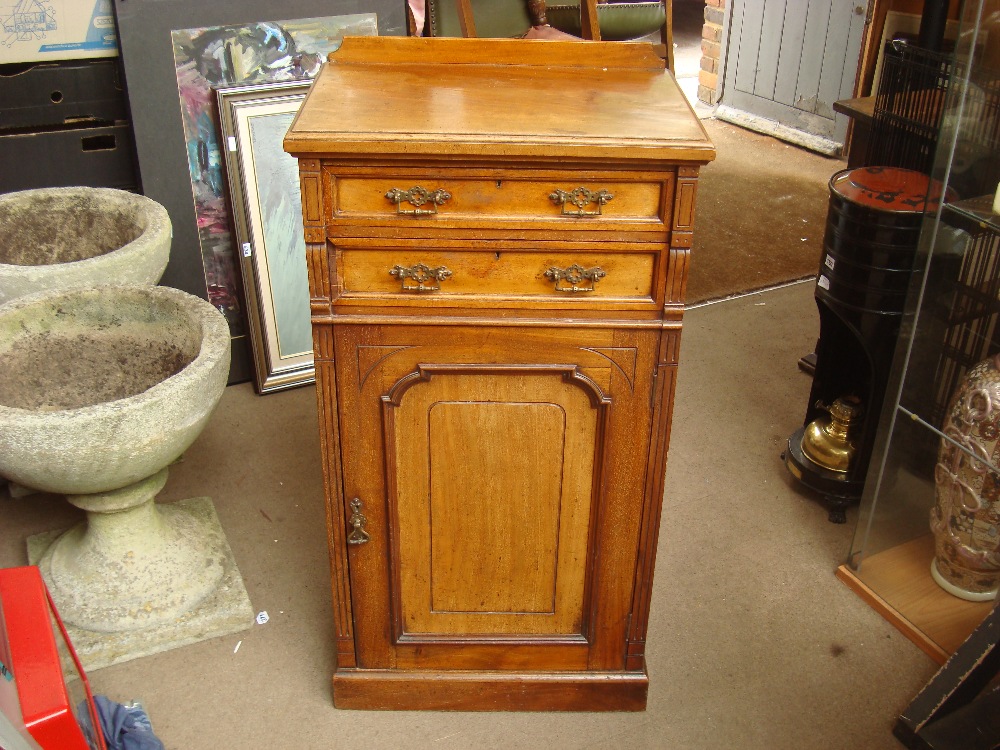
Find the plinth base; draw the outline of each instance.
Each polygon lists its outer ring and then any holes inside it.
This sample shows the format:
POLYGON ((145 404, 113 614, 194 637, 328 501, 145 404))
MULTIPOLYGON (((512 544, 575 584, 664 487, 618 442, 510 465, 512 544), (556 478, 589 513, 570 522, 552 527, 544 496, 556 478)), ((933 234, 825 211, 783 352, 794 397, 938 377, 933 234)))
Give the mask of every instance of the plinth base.
POLYGON ((333 701, 338 709, 485 711, 644 711, 647 702, 648 678, 645 672, 553 672, 447 671, 342 669, 335 673, 333 679, 333 701))
MULTIPOLYGON (((85 629, 66 623, 68 633, 85 669, 89 671, 251 628, 254 622, 254 612, 231 550, 227 542, 210 498, 200 497, 179 501, 173 504, 194 516, 203 524, 211 527, 222 541, 223 573, 221 582, 212 594, 198 606, 169 623, 152 627, 116 633, 101 633, 85 629)), ((50 544, 62 534, 63 529, 30 536, 27 543, 29 563, 36 565, 50 544)))
POLYGON ((860 499, 864 485, 863 481, 853 481, 848 479, 846 474, 831 471, 819 466, 806 457, 801 448, 801 444, 804 428, 800 428, 788 438, 786 449, 782 454, 782 458, 790 474, 806 487, 822 495, 828 507, 829 520, 834 523, 846 523, 846 508, 860 499))

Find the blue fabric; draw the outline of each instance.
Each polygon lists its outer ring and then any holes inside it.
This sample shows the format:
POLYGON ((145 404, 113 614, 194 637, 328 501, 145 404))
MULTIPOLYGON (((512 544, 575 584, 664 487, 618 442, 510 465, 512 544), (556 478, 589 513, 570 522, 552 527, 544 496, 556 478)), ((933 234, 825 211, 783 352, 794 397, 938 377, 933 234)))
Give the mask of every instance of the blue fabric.
MULTIPOLYGON (((126 706, 115 702, 101 695, 94 696, 94 703, 106 744, 107 750, 165 750, 163 743, 153 734, 150 720, 140 705, 126 706)), ((96 746, 93 739, 89 712, 85 701, 79 705, 78 714, 80 723, 92 746, 96 746)))

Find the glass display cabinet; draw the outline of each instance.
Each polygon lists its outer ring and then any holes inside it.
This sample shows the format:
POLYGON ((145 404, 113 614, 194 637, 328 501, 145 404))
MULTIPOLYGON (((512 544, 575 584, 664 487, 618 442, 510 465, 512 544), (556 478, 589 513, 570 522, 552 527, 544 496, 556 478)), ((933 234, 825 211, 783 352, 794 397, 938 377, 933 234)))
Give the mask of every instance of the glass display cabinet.
POLYGON ((900 334, 848 561, 837 575, 931 656, 942 663, 993 608, 1000 563, 1000 373, 991 361, 1000 351, 1000 222, 994 202, 1000 176, 1000 0, 968 0, 964 4, 956 53, 946 77, 938 71, 917 71, 905 103, 912 110, 935 111, 940 129, 932 177, 946 186, 950 200, 925 216, 900 334), (945 82, 921 87, 920 80, 945 82))

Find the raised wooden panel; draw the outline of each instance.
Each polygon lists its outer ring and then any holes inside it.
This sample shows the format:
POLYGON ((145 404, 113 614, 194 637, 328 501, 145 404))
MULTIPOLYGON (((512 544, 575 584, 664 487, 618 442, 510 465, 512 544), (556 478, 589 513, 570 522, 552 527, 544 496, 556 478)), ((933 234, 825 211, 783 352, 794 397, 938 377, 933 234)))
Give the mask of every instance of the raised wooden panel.
POLYGON ((697 178, 683 178, 678 181, 673 218, 673 230, 692 231, 694 224, 694 211, 697 183, 697 178))
POLYGON ((429 523, 430 543, 430 611, 434 613, 505 613, 554 614, 556 606, 556 587, 562 500, 563 460, 567 440, 565 412, 555 403, 501 403, 488 401, 438 402, 428 412, 428 457, 430 481, 429 523), (521 445, 536 445, 538 449, 530 453, 519 450, 521 445))
POLYGON ((320 162, 316 159, 305 159, 299 161, 301 201, 303 222, 307 225, 321 224, 323 217, 323 209, 321 177, 319 173, 320 162))
POLYGON ((560 370, 537 373, 520 368, 502 368, 488 373, 474 367, 436 373, 406 390, 396 405, 388 400, 387 441, 395 454, 388 464, 396 476, 394 502, 398 544, 394 563, 401 590, 397 602, 403 634, 453 634, 465 637, 528 634, 536 636, 582 634, 585 614, 586 573, 595 475, 599 467, 602 408, 607 405, 560 370))

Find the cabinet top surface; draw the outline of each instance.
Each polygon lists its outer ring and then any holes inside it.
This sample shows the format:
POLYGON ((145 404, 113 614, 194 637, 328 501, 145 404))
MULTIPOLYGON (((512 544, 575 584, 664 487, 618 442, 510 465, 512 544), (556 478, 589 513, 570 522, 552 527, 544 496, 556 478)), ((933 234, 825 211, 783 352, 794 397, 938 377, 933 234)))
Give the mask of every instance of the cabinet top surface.
POLYGON ((672 77, 648 44, 389 37, 347 38, 339 51, 330 55, 286 137, 284 149, 299 156, 335 154, 554 159, 583 158, 706 163, 715 157, 714 147, 672 77))

